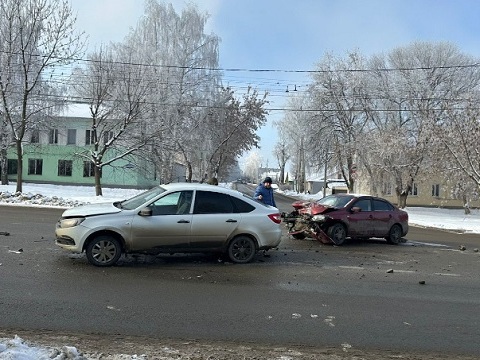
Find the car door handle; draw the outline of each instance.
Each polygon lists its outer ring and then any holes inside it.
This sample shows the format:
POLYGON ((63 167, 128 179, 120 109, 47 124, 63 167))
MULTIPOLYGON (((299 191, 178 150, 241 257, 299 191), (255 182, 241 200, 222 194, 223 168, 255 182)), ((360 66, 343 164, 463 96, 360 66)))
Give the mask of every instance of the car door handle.
POLYGON ((229 219, 225 222, 229 223, 227 222, 237 222, 237 220, 233 219, 229 219))
POLYGON ((183 220, 180 220, 176 223, 190 223, 190 221, 182 219, 183 220))

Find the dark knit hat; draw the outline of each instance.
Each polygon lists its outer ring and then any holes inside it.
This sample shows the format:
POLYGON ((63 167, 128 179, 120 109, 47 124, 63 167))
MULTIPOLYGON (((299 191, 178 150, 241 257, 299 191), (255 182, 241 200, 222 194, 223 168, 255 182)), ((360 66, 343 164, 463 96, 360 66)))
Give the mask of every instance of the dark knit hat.
POLYGON ((263 182, 266 183, 270 183, 271 185, 272 181, 271 177, 266 177, 263 182))

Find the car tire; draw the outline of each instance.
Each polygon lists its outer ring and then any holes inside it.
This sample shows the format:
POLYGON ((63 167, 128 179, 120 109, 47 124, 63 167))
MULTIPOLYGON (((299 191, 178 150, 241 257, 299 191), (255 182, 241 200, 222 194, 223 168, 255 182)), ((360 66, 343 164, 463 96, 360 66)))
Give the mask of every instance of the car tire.
POLYGON ((86 250, 86 257, 90 264, 101 267, 105 267, 114 265, 119 259, 122 253, 122 248, 119 241, 113 237, 108 235, 102 235, 98 236, 88 243, 86 250))
POLYGON ((255 241, 251 238, 247 236, 238 236, 230 241, 227 251, 228 258, 235 263, 247 263, 252 261, 257 251, 255 241))
POLYGON ((390 229, 389 233, 386 239, 388 243, 396 245, 398 245, 402 236, 402 229, 399 224, 394 224, 390 229))
POLYGON ((342 245, 345 241, 347 233, 345 226, 339 223, 336 223, 329 227, 327 231, 328 236, 331 238, 335 245, 342 245))

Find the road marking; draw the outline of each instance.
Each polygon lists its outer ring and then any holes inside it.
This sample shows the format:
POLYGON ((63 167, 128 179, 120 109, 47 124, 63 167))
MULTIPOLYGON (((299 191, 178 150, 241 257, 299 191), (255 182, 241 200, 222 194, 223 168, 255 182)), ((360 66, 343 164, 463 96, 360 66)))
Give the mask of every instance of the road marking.
POLYGON ((448 245, 432 243, 422 242, 409 240, 408 242, 412 244, 421 245, 437 247, 443 247, 447 248, 449 247, 448 245))
POLYGON ((444 276, 460 277, 461 276, 460 274, 446 273, 434 273, 435 275, 444 276))

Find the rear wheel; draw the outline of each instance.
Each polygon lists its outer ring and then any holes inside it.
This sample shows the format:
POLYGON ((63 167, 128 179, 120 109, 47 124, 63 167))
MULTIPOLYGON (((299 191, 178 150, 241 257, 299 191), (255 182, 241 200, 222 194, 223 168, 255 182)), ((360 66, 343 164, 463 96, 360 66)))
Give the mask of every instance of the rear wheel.
POLYGON ((347 233, 346 230, 345 226, 339 223, 336 223, 329 227, 327 231, 329 237, 331 238, 335 245, 342 245, 345 241, 347 233))
POLYGON ((119 259, 122 253, 122 249, 119 241, 113 237, 108 235, 102 235, 93 239, 88 245, 86 249, 86 256, 89 262, 93 265, 101 267, 111 266, 115 264, 119 259))
POLYGON ((396 224, 392 226, 386 239, 388 243, 398 245, 402 236, 402 228, 397 224, 396 224))
POLYGON ((235 263, 247 263, 253 260, 256 252, 256 246, 254 240, 247 236, 238 236, 231 240, 227 250, 227 253, 230 260, 235 263))

